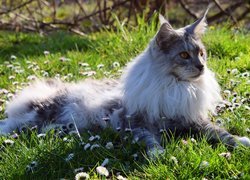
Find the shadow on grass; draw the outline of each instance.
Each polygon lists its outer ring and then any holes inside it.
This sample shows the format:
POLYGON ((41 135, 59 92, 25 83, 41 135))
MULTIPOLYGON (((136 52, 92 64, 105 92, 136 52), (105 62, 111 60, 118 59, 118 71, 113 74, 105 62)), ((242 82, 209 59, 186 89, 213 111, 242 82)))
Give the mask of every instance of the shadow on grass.
POLYGON ((37 132, 28 131, 27 133, 22 133, 16 141, 15 139, 15 147, 5 149, 6 153, 2 157, 0 165, 2 172, 0 174, 1 179, 58 179, 63 178, 70 179, 74 179, 76 173, 75 170, 82 168, 92 176, 96 171, 96 167, 100 165, 107 157, 109 163, 105 165, 109 169, 111 177, 117 173, 121 173, 123 175, 130 175, 136 168, 138 172, 143 170, 139 168, 148 162, 141 153, 145 147, 138 144, 132 144, 132 138, 130 137, 124 141, 120 134, 110 129, 106 129, 98 133, 101 138, 92 142, 88 142, 90 135, 87 133, 81 133, 82 143, 77 136, 71 135, 73 136, 66 135, 63 137, 58 137, 53 130, 49 132, 44 136, 39 138, 37 132), (112 140, 114 148, 108 149, 104 146, 112 140), (85 149, 85 142, 94 145, 99 145, 95 148, 90 147, 85 149), (15 168, 14 172, 12 166, 1 166, 3 164, 9 164, 7 163, 13 164, 15 168), (12 154, 17 154, 18 159, 10 155, 12 154), (136 157, 132 155, 138 152, 138 157, 136 157), (22 154, 17 152, 21 150, 22 154), (34 161, 36 165, 32 164, 34 161))
POLYGON ((59 52, 63 54, 69 51, 84 51, 91 50, 95 51, 95 49, 98 45, 96 42, 87 37, 82 37, 78 36, 65 32, 59 32, 53 33, 47 36, 41 36, 38 34, 16 33, 12 32, 8 32, 2 31, 0 34, 0 63, 6 60, 10 60, 11 55, 14 55, 20 58, 39 56, 43 55, 44 51, 48 51, 51 53, 57 53, 59 52))

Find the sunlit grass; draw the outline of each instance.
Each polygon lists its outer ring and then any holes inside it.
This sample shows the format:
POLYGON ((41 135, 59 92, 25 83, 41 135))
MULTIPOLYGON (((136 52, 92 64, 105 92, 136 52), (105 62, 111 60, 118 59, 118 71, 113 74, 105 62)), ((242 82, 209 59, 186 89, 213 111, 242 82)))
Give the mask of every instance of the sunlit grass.
MULTIPOLYGON (((48 133, 45 138, 37 137, 37 132, 30 132, 26 134, 21 134, 18 139, 7 137, 0 137, 0 175, 0 179, 58 179, 63 178, 72 179, 76 174, 75 170, 81 168, 90 175, 92 179, 104 178, 97 174, 96 167, 102 164, 107 157, 109 161, 106 166, 110 173, 110 177, 115 178, 118 174, 133 179, 199 179, 203 178, 212 179, 250 179, 250 148, 240 147, 231 152, 231 158, 224 157, 219 154, 229 151, 224 145, 211 146, 204 139, 196 140, 189 138, 173 140, 166 144, 166 154, 157 160, 151 161, 146 158, 144 152, 144 145, 138 144, 131 144, 130 134, 127 139, 109 129, 98 134, 102 139, 90 142, 89 137, 97 134, 82 133, 82 141, 76 136, 68 136, 61 138, 54 136, 52 132, 48 133), (7 146, 3 144, 6 139, 12 139, 15 144, 7 146), (114 144, 114 149, 108 149, 104 146, 110 141, 114 144), (99 144, 99 148, 90 150, 93 144, 99 144), (28 169, 34 160, 37 164, 32 169, 28 169), (67 160, 67 156, 73 152, 73 157, 67 160), (84 146, 89 143, 90 147, 85 150, 84 146)), ((7 103, 17 91, 26 86, 35 78, 59 78, 65 81, 77 81, 87 78, 118 78, 125 64, 142 51, 156 31, 154 24, 148 27, 143 24, 136 28, 126 28, 120 24, 116 32, 101 32, 92 34, 88 37, 80 37, 63 32, 55 33, 45 37, 41 37, 36 34, 17 34, 5 32, 0 32, 0 96, 1 118, 5 117, 3 112, 7 103)), ((233 134, 250 136, 249 107, 249 94, 250 84, 249 80, 250 66, 250 35, 223 29, 209 30, 204 40, 208 50, 209 58, 208 66, 216 72, 217 78, 221 85, 224 99, 232 102, 232 108, 222 109, 218 116, 212 118, 213 121, 224 126, 233 134), (241 105, 238 107, 234 107, 235 102, 241 105)))

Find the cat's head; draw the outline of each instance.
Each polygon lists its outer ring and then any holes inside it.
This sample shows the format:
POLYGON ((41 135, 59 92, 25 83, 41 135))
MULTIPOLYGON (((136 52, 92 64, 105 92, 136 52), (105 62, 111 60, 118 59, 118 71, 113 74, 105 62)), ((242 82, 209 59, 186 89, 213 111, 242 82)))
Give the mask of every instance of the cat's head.
POLYGON ((167 70, 169 74, 171 74, 180 80, 189 81, 194 81, 198 79, 202 74, 203 76, 206 66, 207 54, 204 46, 201 41, 201 37, 204 33, 207 25, 205 17, 207 13, 207 10, 203 17, 202 17, 192 24, 179 29, 174 29, 167 20, 165 20, 163 16, 159 17, 161 23, 161 27, 155 37, 155 45, 156 43, 158 53, 160 53, 161 58, 159 58, 159 61, 165 61, 160 64, 167 64, 167 70))

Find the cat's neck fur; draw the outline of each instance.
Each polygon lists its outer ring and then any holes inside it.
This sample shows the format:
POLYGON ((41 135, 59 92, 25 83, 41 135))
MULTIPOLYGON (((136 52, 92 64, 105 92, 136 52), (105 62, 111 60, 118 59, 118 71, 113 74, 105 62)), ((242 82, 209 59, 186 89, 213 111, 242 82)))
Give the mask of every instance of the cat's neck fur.
POLYGON ((181 81, 172 75, 165 73, 159 72, 159 67, 153 62, 158 60, 158 58, 165 58, 156 50, 157 46, 156 47, 155 37, 150 43, 146 50, 142 53, 129 64, 122 78, 123 87, 124 93, 123 100, 129 114, 132 114, 140 112, 145 115, 148 121, 153 122, 164 116, 172 119, 179 118, 183 118, 187 121, 198 121, 201 119, 207 118, 209 111, 213 112, 216 105, 221 99, 219 86, 212 72, 206 67, 204 73, 197 81, 181 81))

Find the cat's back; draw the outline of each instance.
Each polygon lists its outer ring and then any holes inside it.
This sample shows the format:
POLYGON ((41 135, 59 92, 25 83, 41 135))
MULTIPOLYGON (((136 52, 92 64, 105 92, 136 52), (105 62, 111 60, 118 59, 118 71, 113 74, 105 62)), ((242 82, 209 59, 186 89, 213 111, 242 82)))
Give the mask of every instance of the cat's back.
POLYGON ((85 105, 90 107, 95 106, 101 105, 107 99, 111 99, 113 95, 119 96, 119 93, 117 89, 118 82, 114 80, 96 80, 88 79, 75 83, 64 83, 59 80, 51 79, 45 80, 38 80, 22 90, 22 91, 15 96, 11 102, 7 105, 6 112, 8 116, 17 116, 21 114, 29 111, 34 106, 43 106, 43 104, 50 103, 56 100, 57 101, 62 102, 62 106, 64 106, 71 103, 75 103, 85 105))

